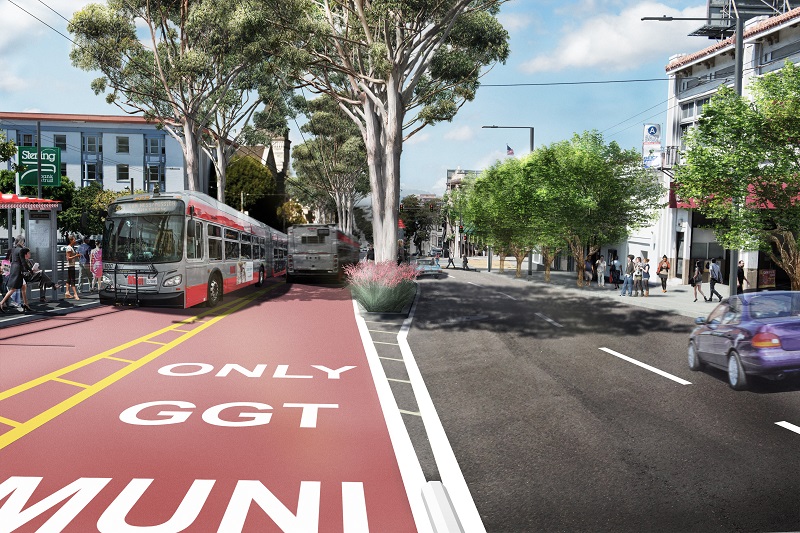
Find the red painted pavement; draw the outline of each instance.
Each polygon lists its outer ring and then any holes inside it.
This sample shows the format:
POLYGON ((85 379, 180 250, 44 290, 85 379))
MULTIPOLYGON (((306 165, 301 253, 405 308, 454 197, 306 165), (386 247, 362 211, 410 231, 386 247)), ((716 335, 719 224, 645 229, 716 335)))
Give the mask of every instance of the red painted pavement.
MULTIPOLYGON (((104 531, 124 533, 124 523, 137 526, 166 526, 138 531, 167 531, 216 532, 224 522, 232 532, 308 531, 318 507, 319 531, 344 532, 343 520, 362 525, 364 512, 372 532, 410 532, 416 529, 356 325, 349 293, 341 289, 296 285, 284 294, 270 293, 201 332, 0 450, 0 531, 32 531, 69 510, 62 501, 14 530, 9 519, 16 516, 14 499, 23 496, 21 477, 43 478, 25 505, 26 509, 77 480, 102 488, 60 531, 79 532, 98 531, 98 521, 105 512, 104 531), (120 420, 120 413, 147 402, 190 402, 196 409, 165 405, 143 409, 133 416, 149 421, 188 416, 185 422, 165 425, 137 425, 120 420), (270 411, 240 405, 219 411, 217 420, 203 412, 230 401, 271 405, 270 411), (266 364, 262 377, 248 377, 232 368, 226 378, 215 375, 228 363, 253 371, 266 364), (221 427, 218 420, 240 423, 262 417, 271 412, 270 422, 249 427, 221 427), (183 512, 170 522, 193 483, 197 492, 183 503, 183 512), (245 526, 235 526, 237 511, 245 526), (180 516, 189 527, 178 530, 180 516), (138 487, 143 493, 124 498, 138 487), (316 424, 309 413, 316 410, 316 424), (18 489, 9 497, 12 484, 18 489)), ((46 322, 57 329, 43 327, 43 322, 0 330, 0 387, 3 391, 201 312, 204 308, 176 311, 101 308, 46 322)), ((0 416, 21 422, 78 390, 77 386, 51 381, 41 387, 0 401, 0 416)), ((127 365, 106 359, 61 378, 89 385, 127 365)), ((114 356, 135 359, 163 345, 144 343, 114 356)), ((170 342, 184 333, 171 330, 153 341, 170 342)), ((0 436, 11 428, 0 423, 0 436)), ((180 326, 186 332, 198 325, 180 326)))

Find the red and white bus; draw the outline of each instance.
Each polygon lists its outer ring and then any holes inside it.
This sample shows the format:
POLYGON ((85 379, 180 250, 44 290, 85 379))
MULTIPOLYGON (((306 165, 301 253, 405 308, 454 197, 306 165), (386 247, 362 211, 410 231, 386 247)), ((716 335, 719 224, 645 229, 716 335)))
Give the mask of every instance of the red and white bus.
POLYGON ((223 294, 251 285, 260 286, 266 278, 284 275, 286 270, 286 235, 204 194, 190 191, 163 193, 146 193, 121 197, 110 204, 103 237, 103 288, 100 293, 100 301, 105 304, 130 303, 161 307, 189 307, 203 303, 213 307, 222 300, 223 294))
POLYGON ((288 250, 287 281, 293 281, 302 276, 322 276, 341 279, 344 267, 358 262, 360 249, 355 237, 340 230, 334 225, 316 224, 292 225, 288 230, 288 250))

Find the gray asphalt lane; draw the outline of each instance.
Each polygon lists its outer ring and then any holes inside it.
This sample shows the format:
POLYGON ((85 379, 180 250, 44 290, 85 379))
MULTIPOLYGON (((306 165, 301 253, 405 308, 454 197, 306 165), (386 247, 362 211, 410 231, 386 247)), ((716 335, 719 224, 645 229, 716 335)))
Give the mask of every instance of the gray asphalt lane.
POLYGON ((450 279, 423 283, 409 341, 488 531, 790 531, 800 529, 800 513, 795 502, 800 486, 796 456, 800 436, 775 425, 780 419, 800 424, 800 394, 797 383, 757 383, 754 392, 737 393, 729 389, 719 371, 691 372, 686 365, 686 341, 694 322, 688 317, 630 305, 620 301, 472 272, 450 271, 450 279), (605 347, 691 382, 685 386, 598 349, 605 347))

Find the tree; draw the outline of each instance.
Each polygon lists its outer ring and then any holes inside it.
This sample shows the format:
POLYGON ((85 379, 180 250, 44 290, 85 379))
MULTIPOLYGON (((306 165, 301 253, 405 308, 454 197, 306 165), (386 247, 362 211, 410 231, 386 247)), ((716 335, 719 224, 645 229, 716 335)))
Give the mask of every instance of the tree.
POLYGON ((403 210, 398 214, 405 227, 404 232, 406 242, 413 242, 419 254, 422 250, 422 243, 430 239, 430 231, 438 219, 438 215, 430 210, 428 204, 423 204, 416 195, 410 195, 402 198, 403 210))
POLYGON ((735 94, 733 90, 723 86, 705 107, 696 127, 687 135, 685 152, 675 178, 680 197, 692 199, 697 205, 696 209, 708 218, 718 240, 725 248, 763 250, 790 277, 792 290, 800 290, 800 252, 796 238, 800 230, 800 211, 797 204, 800 193, 800 78, 800 69, 788 62, 781 70, 755 79, 748 88, 752 96, 752 102, 735 94))
POLYGON ((300 130, 315 136, 294 148, 293 153, 293 167, 299 179, 308 187, 325 193, 334 201, 339 228, 348 233, 352 233, 354 228, 354 218, 353 211, 355 204, 366 196, 369 190, 369 181, 367 169, 367 159, 363 141, 357 127, 344 113, 333 98, 325 96, 313 100, 302 102, 302 108, 310 119, 300 130))
POLYGON ((224 202, 224 179, 228 153, 228 135, 233 127, 247 121, 261 99, 261 94, 253 101, 244 100, 270 69, 265 65, 285 41, 272 22, 274 10, 280 10, 284 21, 298 15, 291 1, 201 0, 176 2, 172 0, 107 0, 107 5, 91 4, 75 13, 68 26, 75 43, 70 54, 73 64, 84 70, 99 70, 102 75, 91 83, 96 95, 108 91, 106 99, 127 113, 140 113, 159 124, 181 145, 184 154, 189 190, 199 190, 198 152, 202 134, 208 134, 209 146, 218 146, 218 151, 209 150, 221 181, 218 185, 218 198, 224 202), (137 35, 137 24, 146 29, 148 46, 137 35))
POLYGON ((568 141, 562 141, 534 151, 530 170, 541 181, 536 193, 542 209, 539 213, 547 221, 549 238, 564 240, 574 258, 578 286, 584 286, 583 267, 586 256, 597 252, 603 244, 622 241, 630 229, 642 227, 651 222, 658 208, 663 207, 660 202, 665 192, 654 172, 643 167, 640 154, 636 149, 622 150, 616 142, 606 144, 598 131, 588 131, 580 135, 576 134, 568 141))
POLYGON ((0 130, 0 163, 8 161, 16 156, 17 152, 17 149, 13 140, 6 140, 5 133, 0 130))
POLYGON ((307 223, 302 205, 292 199, 282 204, 278 209, 278 216, 284 220, 286 226, 305 224, 307 223))
POLYGON ((248 210, 255 206, 259 200, 274 192, 276 187, 275 178, 270 170, 257 159, 248 155, 234 157, 227 170, 228 192, 228 205, 241 210, 248 210))
POLYGON ((427 125, 452 119, 463 104, 474 99, 482 67, 506 60, 509 52, 508 35, 495 17, 503 0, 444 0, 436 2, 422 2, 414 0, 378 1, 349 0, 341 2, 321 2, 298 27, 297 42, 299 53, 307 56, 308 72, 297 80, 299 84, 333 97, 351 120, 358 126, 366 148, 371 192, 376 261, 394 260, 396 256, 395 236, 400 189, 400 163, 403 141, 427 125))

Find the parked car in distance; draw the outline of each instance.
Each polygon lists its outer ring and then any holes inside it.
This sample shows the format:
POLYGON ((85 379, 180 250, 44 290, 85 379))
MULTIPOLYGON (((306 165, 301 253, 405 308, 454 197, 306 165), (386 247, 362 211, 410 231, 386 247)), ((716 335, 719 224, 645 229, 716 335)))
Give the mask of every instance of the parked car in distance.
POLYGON ((441 266, 436 261, 434 258, 418 258, 413 262, 417 273, 417 277, 429 276, 433 276, 437 279, 444 276, 441 266))
POLYGON ((430 250, 430 252, 432 256, 441 255, 442 253, 442 248, 438 247, 434 247, 432 246, 430 250))
POLYGON ((751 376, 760 376, 775 380, 800 375, 800 292, 784 291, 770 291, 740 294, 723 300, 706 318, 698 317, 695 321, 697 326, 690 335, 688 346, 688 365, 691 370, 699 370, 705 365, 719 368, 726 371, 729 386, 735 390, 747 390, 751 376))

